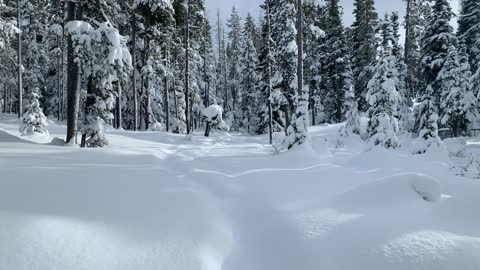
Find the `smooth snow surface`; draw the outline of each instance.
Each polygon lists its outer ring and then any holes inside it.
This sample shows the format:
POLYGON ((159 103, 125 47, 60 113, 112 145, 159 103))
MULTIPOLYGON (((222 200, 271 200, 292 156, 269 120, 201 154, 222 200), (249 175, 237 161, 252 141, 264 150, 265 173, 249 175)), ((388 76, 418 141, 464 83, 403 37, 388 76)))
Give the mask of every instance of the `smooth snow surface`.
MULTIPOLYGON (((84 149, 61 146, 58 139, 49 144, 54 136, 63 138, 66 128, 52 122, 49 126, 51 139, 19 137, 17 120, 12 116, 0 116, 0 270, 88 270, 97 269, 120 270, 319 270, 352 270, 357 269, 380 270, 480 270, 480 180, 455 177, 454 164, 447 154, 425 155, 410 155, 408 139, 400 138, 404 147, 394 151, 375 149, 368 151, 356 140, 349 141, 343 149, 335 149, 337 132, 342 126, 311 127, 309 143, 287 153, 274 155, 275 150, 264 144, 268 138, 216 133, 208 139, 196 133, 187 141, 184 136, 152 132, 107 131, 110 145, 103 149, 84 149)), ((478 142, 468 141, 468 153, 479 154, 478 142)))

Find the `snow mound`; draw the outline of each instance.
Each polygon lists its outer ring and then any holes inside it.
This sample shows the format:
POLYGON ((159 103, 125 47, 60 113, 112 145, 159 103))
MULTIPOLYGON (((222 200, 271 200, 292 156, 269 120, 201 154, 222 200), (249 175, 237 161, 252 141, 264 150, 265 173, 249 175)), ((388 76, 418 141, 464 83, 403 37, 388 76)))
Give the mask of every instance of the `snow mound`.
POLYGON ((402 174, 386 178, 385 179, 360 186, 338 196, 334 201, 337 207, 352 210, 383 209, 401 209, 421 204, 423 202, 435 202, 439 200, 441 196, 441 190, 440 185, 434 178, 419 174, 402 174))
POLYGON ((382 250, 385 257, 386 264, 384 269, 431 269, 446 270, 455 269, 470 270, 479 269, 478 254, 480 254, 480 238, 455 234, 443 231, 418 231, 403 235, 391 241, 384 246, 382 250))

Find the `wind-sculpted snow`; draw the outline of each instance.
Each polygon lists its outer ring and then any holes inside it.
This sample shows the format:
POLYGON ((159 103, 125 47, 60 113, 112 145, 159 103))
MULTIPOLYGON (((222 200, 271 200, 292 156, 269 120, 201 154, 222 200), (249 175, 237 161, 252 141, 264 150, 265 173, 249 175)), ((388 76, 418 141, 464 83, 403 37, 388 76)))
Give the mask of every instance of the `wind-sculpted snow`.
MULTIPOLYGON (((108 130, 110 145, 103 149, 83 149, 61 146, 54 137, 64 138, 65 127, 50 122, 50 140, 27 137, 19 139, 18 124, 14 117, 0 115, 0 270, 87 270, 98 269, 121 270, 191 269, 208 270, 293 270, 350 270, 354 269, 389 270, 480 270, 480 234, 478 228, 480 213, 476 208, 479 204, 480 181, 456 176, 447 150, 433 155, 411 155, 408 140, 401 137, 403 148, 390 151, 369 148, 358 140, 347 141, 340 149, 336 149, 336 137, 341 125, 310 127, 310 142, 290 152, 278 155, 266 142, 268 137, 255 137, 215 132, 209 139, 195 133, 188 141, 184 136, 154 132, 132 132, 108 130)), ((468 153, 480 154, 476 141, 468 141, 468 153)), ((447 149, 460 148, 456 142, 446 141, 447 149)))

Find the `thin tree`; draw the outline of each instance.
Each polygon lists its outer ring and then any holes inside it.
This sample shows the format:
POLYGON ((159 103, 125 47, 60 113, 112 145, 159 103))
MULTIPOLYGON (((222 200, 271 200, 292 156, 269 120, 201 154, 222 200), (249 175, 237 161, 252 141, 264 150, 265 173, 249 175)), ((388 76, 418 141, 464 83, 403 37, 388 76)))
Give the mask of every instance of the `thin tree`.
MULTIPOLYGON (((74 50, 73 45, 72 36, 71 34, 68 35, 67 56, 67 121, 67 132, 66 143, 76 143, 73 141, 75 139, 77 132, 79 103, 78 86, 79 74, 77 65, 74 61, 74 50)), ((67 20, 70 22, 76 19, 80 20, 83 18, 81 8, 76 13, 76 1, 68 1, 68 16, 67 20)))
POLYGON ((22 42, 21 21, 21 7, 20 0, 17 0, 17 24, 19 29, 18 34, 18 43, 17 54, 18 76, 17 80, 18 88, 18 92, 19 96, 18 103, 18 118, 22 118, 23 116, 23 95, 22 74, 22 42))

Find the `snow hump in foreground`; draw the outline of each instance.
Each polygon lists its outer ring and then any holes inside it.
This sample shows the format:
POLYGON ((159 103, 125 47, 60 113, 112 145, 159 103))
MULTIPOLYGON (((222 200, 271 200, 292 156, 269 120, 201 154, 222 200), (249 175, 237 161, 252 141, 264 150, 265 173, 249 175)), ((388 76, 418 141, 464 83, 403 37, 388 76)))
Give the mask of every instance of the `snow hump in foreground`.
POLYGON ((425 175, 424 174, 401 174, 390 177, 371 183, 360 186, 339 196, 336 201, 336 205, 342 208, 352 209, 389 209, 393 211, 400 209, 416 206, 426 202, 435 202, 439 200, 441 195, 441 188, 439 183, 434 179, 425 175))

